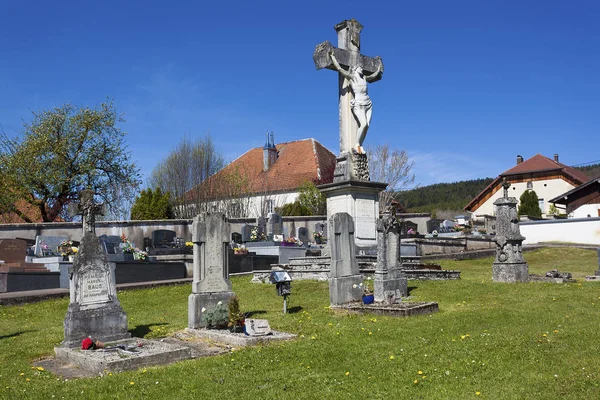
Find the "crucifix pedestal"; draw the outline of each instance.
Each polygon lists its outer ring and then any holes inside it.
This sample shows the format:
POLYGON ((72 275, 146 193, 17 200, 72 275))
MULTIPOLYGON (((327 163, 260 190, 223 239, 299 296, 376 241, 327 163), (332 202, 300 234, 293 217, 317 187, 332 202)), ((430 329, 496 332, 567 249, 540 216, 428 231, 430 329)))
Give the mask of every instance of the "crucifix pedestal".
POLYGON ((387 188, 387 183, 370 182, 368 162, 366 154, 359 152, 359 123, 356 115, 357 101, 368 104, 369 119, 366 124, 370 124, 371 105, 366 88, 367 82, 374 82, 380 79, 383 71, 383 64, 380 57, 371 58, 360 54, 360 34, 363 27, 357 20, 345 20, 335 26, 338 36, 338 48, 333 47, 329 40, 317 45, 313 57, 317 70, 324 68, 340 71, 331 56, 334 56, 342 70, 338 73, 339 91, 339 119, 340 155, 337 157, 333 183, 318 187, 327 198, 327 214, 328 220, 336 213, 348 213, 355 222, 356 230, 354 235, 357 251, 375 252, 377 243, 376 222, 379 216, 379 192, 387 188), (356 73, 358 67, 362 72, 354 82, 352 74, 356 73))

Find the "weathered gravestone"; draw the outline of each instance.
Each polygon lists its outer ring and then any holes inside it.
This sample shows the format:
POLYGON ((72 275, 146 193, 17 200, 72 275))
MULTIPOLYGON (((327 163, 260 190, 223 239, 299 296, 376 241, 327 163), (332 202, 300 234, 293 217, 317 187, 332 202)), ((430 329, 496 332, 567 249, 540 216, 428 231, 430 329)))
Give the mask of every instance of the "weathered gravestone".
POLYGON ((83 190, 80 194, 81 203, 75 208, 71 205, 69 210, 73 213, 81 214, 83 223, 83 235, 77 255, 70 270, 70 303, 64 321, 64 347, 75 347, 80 345, 83 338, 90 336, 103 342, 128 338, 132 335, 128 331, 127 317, 117 298, 115 279, 115 264, 107 262, 107 257, 103 247, 95 234, 95 214, 103 214, 103 209, 93 201, 94 194, 93 190, 83 190))
POLYGON ((374 298, 376 302, 382 302, 387 300, 391 297, 397 299, 408 295, 407 282, 406 274, 400 268, 399 262, 400 256, 400 223, 393 214, 386 213, 377 221, 378 243, 376 268, 374 276, 374 298))
POLYGON ((310 240, 308 230, 306 227, 300 227, 299 229, 298 227, 298 232, 297 236, 299 240, 303 243, 303 246, 306 246, 310 240))
POLYGON ((67 237, 55 236, 36 236, 35 252, 35 256, 39 257, 54 256, 59 256, 61 255, 58 250, 58 248, 63 240, 67 240, 67 237))
POLYGON ((151 235, 151 246, 155 248, 167 247, 171 247, 174 243, 176 238, 176 232, 171 230, 154 230, 151 235))
POLYGON ((351 216, 347 213, 336 213, 331 217, 329 230, 331 234, 331 238, 329 242, 331 249, 331 262, 330 271, 331 277, 329 282, 330 300, 331 305, 341 305, 349 302, 360 301, 362 297, 362 292, 361 285, 363 280, 361 275, 356 257, 354 234, 354 222, 351 216))
POLYGON ((16 239, 0 239, 0 260, 7 264, 12 263, 24 263, 27 250, 26 249, 26 242, 22 240, 16 239))
POLYGON ((252 231, 256 227, 251 225, 245 224, 242 228, 241 234, 242 236, 242 242, 249 242, 253 241, 252 235, 252 231))
POLYGON ((497 221, 496 222, 496 237, 493 239, 496 243, 496 258, 493 264, 493 280, 500 282, 529 282, 528 267, 522 255, 522 243, 525 238, 520 234, 518 214, 517 213, 517 199, 513 197, 508 197, 508 189, 511 185, 505 179, 503 184, 504 192, 504 196, 495 201, 497 221))
POLYGON ((283 233, 283 222, 282 218, 279 214, 273 213, 272 213, 268 221, 268 234, 273 236, 278 235, 282 235, 283 233))
POLYGON ((192 228, 192 241, 194 245, 193 251, 194 257, 192 292, 188 299, 188 328, 202 328, 206 325, 202 319, 204 311, 214 309, 220 301, 225 305, 235 294, 232 289, 228 271, 228 253, 230 233, 230 225, 224 213, 203 213, 194 218, 192 228))

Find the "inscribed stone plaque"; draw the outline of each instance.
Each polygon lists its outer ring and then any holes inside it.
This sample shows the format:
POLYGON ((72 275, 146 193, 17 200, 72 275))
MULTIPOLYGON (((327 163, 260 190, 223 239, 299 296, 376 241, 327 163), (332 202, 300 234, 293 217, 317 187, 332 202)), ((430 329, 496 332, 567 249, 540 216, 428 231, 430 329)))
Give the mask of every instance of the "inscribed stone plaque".
POLYGON ((80 291, 79 304, 83 305, 110 302, 109 293, 109 282, 108 271, 86 271, 81 278, 81 283, 79 287, 80 291))
POLYGON ((271 329, 267 320, 261 319, 245 319, 245 328, 247 336, 263 336, 271 334, 271 329))
POLYGON ((2 260, 6 263, 24 262, 27 250, 26 249, 26 243, 24 240, 14 239, 0 239, 0 260, 2 260))
POLYGON ((371 200, 358 198, 355 202, 356 212, 356 219, 355 228, 357 237, 363 239, 375 239, 376 235, 375 206, 375 202, 371 200))
POLYGON ((170 247, 173 243, 176 237, 176 232, 171 230, 154 230, 151 235, 151 241, 152 247, 170 247))

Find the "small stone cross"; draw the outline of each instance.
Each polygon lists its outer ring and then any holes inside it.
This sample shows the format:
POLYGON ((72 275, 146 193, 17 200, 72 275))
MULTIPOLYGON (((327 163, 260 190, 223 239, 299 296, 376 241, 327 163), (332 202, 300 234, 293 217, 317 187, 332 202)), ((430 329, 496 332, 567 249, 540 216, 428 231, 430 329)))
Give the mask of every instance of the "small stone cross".
MULTIPOLYGON (((383 73, 383 65, 380 57, 371 58, 360 54, 360 33, 364 27, 357 21, 353 19, 344 21, 334 26, 338 36, 338 48, 333 47, 329 40, 317 45, 313 57, 317 70, 324 68, 336 70, 329 53, 332 51, 341 66, 346 69, 350 70, 354 67, 361 67, 366 75, 374 74, 379 68, 383 73)), ((351 109, 351 102, 353 98, 349 80, 339 73, 339 123, 340 145, 340 154, 351 152, 358 139, 358 126, 351 109)), ((372 82, 381 79, 381 75, 369 81, 372 82)))
POLYGON ((503 184, 502 182, 503 192, 503 196, 504 198, 508 198, 508 189, 509 189, 511 185, 507 180, 506 182, 506 178, 503 178, 503 184))
POLYGON ((106 212, 104 203, 98 204, 94 203, 94 191, 90 189, 86 189, 81 191, 79 195, 80 199, 80 204, 69 204, 69 212, 71 216, 82 215, 83 235, 85 235, 87 231, 95 234, 95 227, 96 215, 105 215, 106 212))

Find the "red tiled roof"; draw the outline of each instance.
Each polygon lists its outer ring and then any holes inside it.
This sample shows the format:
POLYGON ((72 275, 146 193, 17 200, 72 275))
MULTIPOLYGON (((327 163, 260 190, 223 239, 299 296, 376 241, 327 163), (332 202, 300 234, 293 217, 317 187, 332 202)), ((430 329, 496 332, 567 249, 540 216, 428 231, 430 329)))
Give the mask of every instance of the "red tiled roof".
MULTIPOLYGON (((336 156, 317 141, 313 139, 305 139, 276 145, 278 156, 276 160, 267 171, 263 171, 263 148, 253 148, 248 151, 201 184, 201 191, 211 193, 211 197, 228 195, 219 189, 230 174, 239 175, 244 174, 248 179, 248 194, 271 192, 282 192, 295 190, 307 181, 317 184, 331 183, 333 179, 333 173, 335 168, 336 156)), ((188 197, 193 196, 193 190, 188 193, 188 197)))
POLYGON ((589 178, 582 172, 571 167, 539 154, 536 155, 508 170, 499 175, 504 176, 527 173, 554 170, 560 170, 575 181, 579 181, 580 184, 589 180, 589 178))
POLYGON ((537 173, 554 172, 563 175, 572 181, 576 185, 580 185, 590 179, 582 172, 574 168, 553 160, 540 154, 536 155, 503 172, 465 206, 463 210, 470 211, 474 211, 473 207, 477 205, 481 200, 499 190, 502 183, 502 178, 506 178, 510 183, 511 177, 515 178, 518 175, 537 173))

